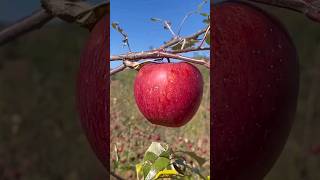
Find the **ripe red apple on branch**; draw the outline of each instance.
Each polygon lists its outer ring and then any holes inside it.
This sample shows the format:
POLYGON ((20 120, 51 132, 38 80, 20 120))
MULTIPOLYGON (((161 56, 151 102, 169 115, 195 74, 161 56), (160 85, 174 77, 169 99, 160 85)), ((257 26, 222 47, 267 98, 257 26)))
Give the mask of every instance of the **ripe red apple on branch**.
POLYGON ((295 111, 299 84, 298 59, 295 47, 290 37, 282 25, 273 17, 260 9, 248 4, 236 2, 225 2, 218 4, 214 4, 211 13, 211 21, 213 28, 211 39, 212 44, 211 59, 215 64, 211 69, 211 98, 211 122, 214 126, 211 130, 212 166, 213 178, 220 180, 262 180, 273 165, 282 151, 290 130, 295 111))
POLYGON ((185 125, 194 115, 198 109, 201 101, 203 90, 203 80, 200 71, 194 66, 188 63, 181 62, 179 63, 168 63, 158 64, 156 63, 144 65, 139 71, 135 79, 134 88, 134 94, 137 105, 142 113, 151 123, 164 126, 173 127, 179 127, 185 125))

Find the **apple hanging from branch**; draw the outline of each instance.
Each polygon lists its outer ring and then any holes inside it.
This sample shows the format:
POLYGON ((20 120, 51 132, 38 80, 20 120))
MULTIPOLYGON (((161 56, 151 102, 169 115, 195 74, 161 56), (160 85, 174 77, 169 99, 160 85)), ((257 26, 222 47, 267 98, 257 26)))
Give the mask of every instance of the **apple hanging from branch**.
POLYGON ((203 80, 200 71, 194 66, 188 63, 181 62, 179 63, 165 63, 159 64, 155 63, 144 65, 139 71, 135 79, 134 86, 134 94, 137 105, 139 109, 146 118, 148 120, 154 124, 170 127, 181 127, 191 120, 191 119, 198 110, 202 97, 203 89, 203 80))

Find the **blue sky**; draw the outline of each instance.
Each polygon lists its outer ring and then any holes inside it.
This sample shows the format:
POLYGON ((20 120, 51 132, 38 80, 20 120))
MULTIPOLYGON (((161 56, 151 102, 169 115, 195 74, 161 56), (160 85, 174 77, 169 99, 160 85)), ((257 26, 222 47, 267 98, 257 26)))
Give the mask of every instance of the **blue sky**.
MULTIPOLYGON (((110 0, 111 4, 111 22, 119 22, 121 27, 124 29, 129 36, 129 40, 132 51, 136 51, 149 50, 149 46, 158 47, 165 41, 170 39, 171 35, 168 31, 164 30, 161 24, 150 21, 151 17, 160 18, 172 22, 174 31, 176 31, 181 21, 186 14, 191 11, 196 10, 198 5, 203 1, 201 0, 135 0, 110 0)), ((11 23, 31 14, 32 12, 40 7, 40 0, 0 0, 0 22, 11 23)), ((205 27, 205 26, 202 22, 203 17, 199 15, 193 15, 185 22, 180 35, 189 35, 205 27)), ((119 54, 128 52, 128 49, 122 47, 122 37, 119 33, 112 29, 111 28, 110 35, 111 46, 110 48, 111 54, 119 54)), ((209 14, 209 3, 203 6, 203 11, 209 14)), ((96 3, 104 1, 105 0, 89 0, 89 2, 96 3)), ((111 67, 114 67, 120 63, 111 63, 111 67)))
MULTIPOLYGON (((197 10, 197 6, 203 1, 201 0, 144 0, 111 0, 111 19, 110 23, 114 22, 118 22, 123 29, 128 34, 130 46, 132 51, 138 51, 149 50, 149 46, 158 47, 165 41, 168 40, 173 36, 159 23, 152 22, 150 19, 151 17, 172 21, 173 29, 175 32, 183 18, 189 11, 197 10)), ((205 24, 202 23, 203 17, 199 15, 193 15, 185 22, 180 35, 190 35, 201 29, 205 28, 205 24)), ((122 36, 118 32, 111 28, 110 33, 110 51, 111 55, 125 53, 129 52, 127 47, 122 48, 122 36)), ((203 6, 203 12, 210 13, 210 5, 208 3, 203 6)), ((112 68, 120 64, 118 63, 111 63, 111 68, 112 68)))

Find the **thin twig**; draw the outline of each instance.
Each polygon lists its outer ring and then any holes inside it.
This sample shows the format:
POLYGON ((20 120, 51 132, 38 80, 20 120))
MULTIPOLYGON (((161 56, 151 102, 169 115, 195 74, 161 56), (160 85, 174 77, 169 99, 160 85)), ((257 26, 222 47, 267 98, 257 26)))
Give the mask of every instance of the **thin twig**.
POLYGON ((126 66, 123 64, 111 70, 110 71, 110 75, 116 74, 116 73, 124 70, 125 68, 126 70, 126 66))
POLYGON ((184 17, 179 26, 178 33, 176 34, 180 35, 181 30, 183 26, 183 25, 187 19, 188 18, 193 14, 197 12, 198 11, 192 11, 190 12, 184 16, 184 17))
POLYGON ((196 51, 210 51, 210 47, 189 47, 191 48, 187 48, 178 50, 170 50, 166 51, 166 52, 174 54, 184 53, 196 51))
MULTIPOLYGON (((173 38, 172 40, 168 42, 156 49, 148 51, 136 52, 130 52, 126 54, 116 55, 110 56, 110 61, 123 61, 123 65, 121 65, 115 68, 110 70, 110 75, 113 75, 117 73, 126 69, 127 67, 136 69, 136 68, 140 66, 142 64, 147 62, 145 61, 141 62, 137 62, 138 61, 145 59, 151 59, 151 61, 156 61, 157 59, 170 58, 181 60, 197 64, 203 65, 208 68, 210 68, 210 62, 206 60, 202 59, 198 59, 187 57, 180 55, 180 53, 185 53, 195 51, 206 51, 211 49, 208 47, 202 48, 201 46, 195 47, 186 48, 182 48, 178 50, 165 50, 165 49, 183 41, 185 41, 188 39, 192 39, 196 38, 202 34, 207 33, 208 33, 209 29, 208 27, 204 29, 203 29, 192 35, 184 38, 180 37, 173 38), (136 62, 135 65, 133 62, 136 62)), ((181 46, 184 47, 184 45, 181 46)))
POLYGON ((160 49, 164 49, 176 44, 180 42, 181 40, 186 39, 192 39, 196 38, 201 35, 205 33, 207 28, 206 28, 204 29, 203 29, 192 35, 184 38, 174 38, 171 40, 165 43, 164 45, 160 46, 159 50, 160 49))
POLYGON ((180 24, 178 29, 178 33, 177 33, 179 36, 182 29, 183 25, 188 18, 193 14, 199 13, 199 7, 201 7, 206 3, 208 2, 206 0, 202 2, 198 5, 198 10, 195 10, 190 12, 186 14, 180 24))
POLYGON ((169 30, 173 37, 176 38, 177 36, 172 29, 171 26, 168 21, 164 21, 164 23, 165 27, 169 30))
POLYGON ((210 29, 210 24, 207 28, 207 29, 204 35, 202 40, 199 45, 199 48, 201 48, 203 44, 206 39, 210 29))
POLYGON ((43 9, 41 9, 36 11, 31 15, 25 18, 6 28, 0 32, 0 46, 3 45, 8 42, 13 40, 18 37, 26 33, 40 28, 54 17, 48 13, 43 9))
MULTIPOLYGON (((191 58, 185 57, 177 54, 180 53, 184 53, 188 51, 184 50, 169 51, 159 50, 159 49, 157 50, 148 51, 142 52, 132 52, 127 54, 115 55, 114 55, 110 57, 110 61, 114 61, 125 60, 123 59, 130 61, 138 61, 144 59, 150 59, 167 58, 174 58, 182 60, 187 59, 193 59, 191 58), (173 52, 175 53, 172 53, 173 52)), ((191 48, 188 50, 197 51, 197 49, 191 48)), ((207 51, 207 48, 206 49, 207 51)))
POLYGON ((112 56, 110 57, 110 61, 114 61, 125 60, 123 65, 121 65, 115 68, 110 71, 110 75, 114 75, 114 74, 123 70, 127 67, 134 68, 141 64, 146 62, 138 63, 132 63, 138 61, 139 61, 143 59, 154 59, 171 58, 186 61, 192 63, 203 65, 208 68, 210 68, 210 62, 206 60, 202 59, 197 59, 183 56, 178 53, 182 53, 187 52, 186 50, 192 51, 203 50, 207 50, 210 48, 190 48, 185 50, 180 50, 170 51, 172 52, 161 50, 159 49, 150 51, 142 52, 131 52, 127 54, 118 55, 112 56))

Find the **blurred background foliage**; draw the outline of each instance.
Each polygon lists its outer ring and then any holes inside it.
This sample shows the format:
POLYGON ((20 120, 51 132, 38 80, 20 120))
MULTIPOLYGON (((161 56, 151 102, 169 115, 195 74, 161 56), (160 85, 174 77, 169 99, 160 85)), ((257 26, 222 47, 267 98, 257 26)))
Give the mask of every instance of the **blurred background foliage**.
POLYGON ((0 48, 0 180, 57 180, 62 179, 71 180, 106 179, 104 169, 92 152, 82 131, 77 115, 75 103, 75 83, 81 50, 84 45, 88 32, 76 26, 57 23, 46 26, 40 30, 31 33, 0 48))
POLYGON ((320 112, 320 45, 320 23, 313 22, 302 15, 291 11, 277 8, 271 8, 268 6, 260 6, 264 9, 268 11, 279 19, 284 24, 291 36, 296 46, 298 52, 300 63, 300 88, 296 116, 294 125, 284 150, 276 164, 268 175, 264 180, 315 180, 320 179, 320 112))
MULTIPOLYGON (((31 33, 0 48, 0 180, 57 180, 61 179, 72 180, 105 179, 105 174, 103 168, 93 154, 83 134, 79 123, 75 106, 75 82, 81 49, 88 33, 84 30, 72 25, 63 25, 58 23, 46 26, 40 30, 31 33)), ((300 92, 296 120, 286 146, 281 156, 272 170, 265 179, 270 180, 315 180, 320 179, 320 154, 312 151, 312 147, 320 145, 319 117, 320 99, 319 91, 320 87, 320 24, 312 22, 302 15, 285 10, 262 6, 276 16, 285 24, 295 43, 300 57, 300 92)), ((127 71, 113 77, 111 85, 111 102, 121 100, 121 104, 132 103, 133 99, 127 99, 116 90, 120 88, 130 96, 134 71, 127 71)), ((136 107, 130 105, 131 108, 120 109, 111 111, 118 114, 110 114, 124 122, 133 115, 134 120, 129 122, 142 122, 143 118, 137 111, 136 107)), ((197 138, 185 132, 192 132, 206 135, 206 131, 200 132, 201 128, 205 129, 204 125, 195 120, 178 133, 187 138, 189 142, 195 143, 197 138)), ((170 132, 156 130, 161 139, 163 135, 170 137, 170 132)), ((199 114, 202 123, 208 122, 207 115, 199 114)), ((202 103, 209 104, 209 98, 204 98, 202 103)), ((160 139, 156 136, 150 138, 155 140, 160 139)), ((192 144, 195 149, 197 144, 192 144)), ((0 28, 4 27, 3 23, 0 28)))

